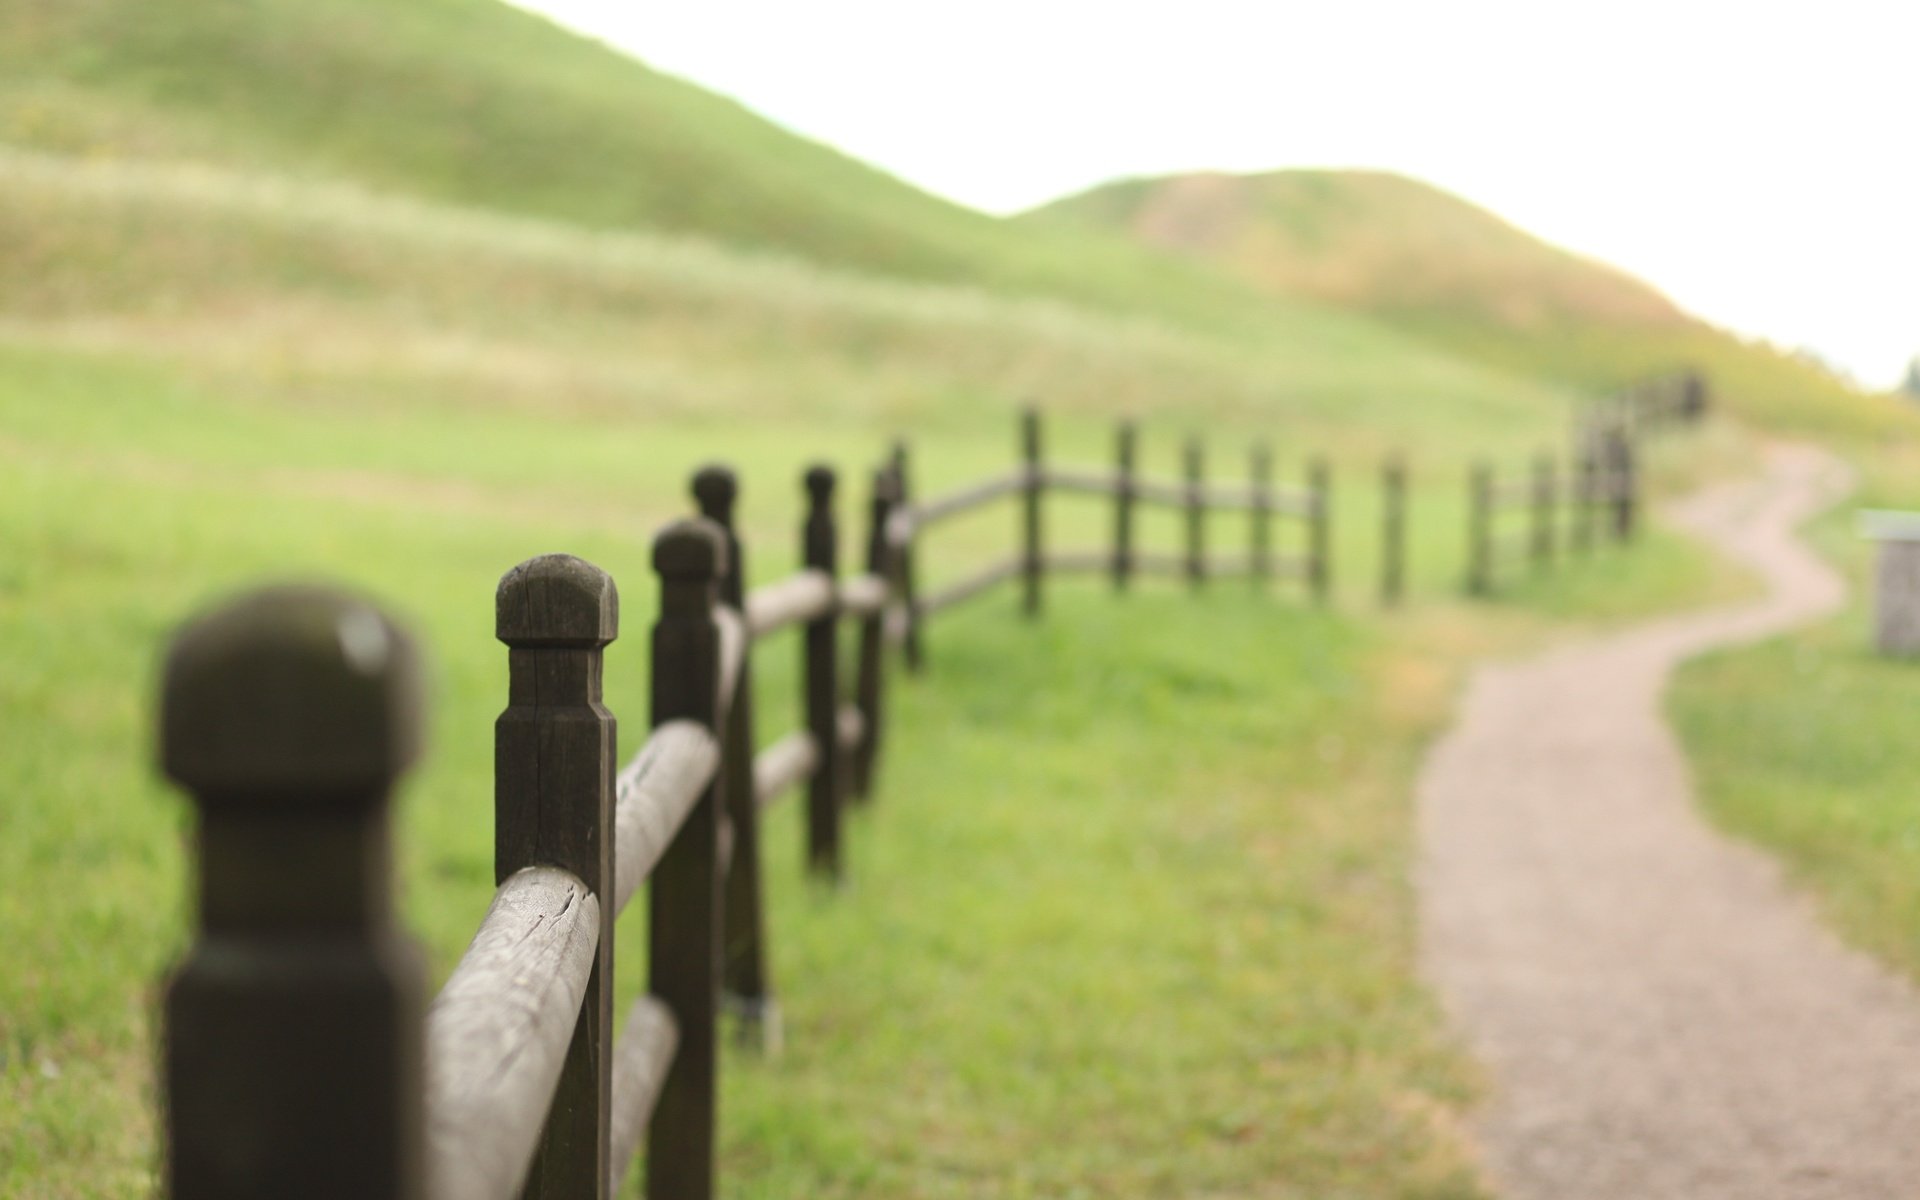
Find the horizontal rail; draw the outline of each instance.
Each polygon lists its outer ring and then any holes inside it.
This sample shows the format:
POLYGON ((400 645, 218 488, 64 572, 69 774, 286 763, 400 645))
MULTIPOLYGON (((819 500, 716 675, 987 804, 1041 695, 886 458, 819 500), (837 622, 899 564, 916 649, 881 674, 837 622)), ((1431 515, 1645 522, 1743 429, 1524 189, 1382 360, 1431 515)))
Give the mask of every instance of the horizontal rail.
POLYGON ((1031 477, 1028 471, 1021 469, 913 505, 909 510, 911 523, 917 529, 929 526, 939 521, 983 505, 1001 497, 1023 491, 1028 487, 1031 477))
POLYGON ((1130 485, 1130 492, 1135 499, 1151 503, 1158 503, 1175 507, 1184 508, 1189 506, 1191 495, 1188 485, 1136 478, 1130 485))
POLYGON ((713 612, 714 620, 719 631, 720 655, 719 704, 722 712, 730 712, 734 696, 741 674, 748 637, 742 617, 728 605, 716 605, 713 612))
POLYGON ((612 1064, 611 1152, 609 1162, 609 1194, 617 1194, 627 1170, 645 1138, 661 1088, 679 1045, 679 1028, 672 1014, 658 998, 645 994, 635 1001, 613 1049, 612 1064))
POLYGON ((1043 475, 1044 484, 1051 489, 1097 495, 1119 495, 1123 490, 1123 482, 1119 475, 1067 468, 1048 468, 1043 475))
POLYGON ((840 585, 840 603, 842 614, 864 617, 882 610, 891 594, 886 579, 866 573, 846 580, 840 585))
POLYGON ((671 721, 657 728, 616 781, 616 805, 613 818, 615 882, 613 893, 614 914, 621 914, 671 842, 720 764, 720 747, 711 732, 693 721, 671 721))
POLYGON ((969 577, 952 584, 921 599, 919 603, 920 613, 930 615, 954 606, 1018 575, 1023 567, 1019 558, 1009 558, 986 568, 969 577))
POLYGON ((599 902, 578 876, 556 867, 528 867, 503 881, 473 941, 427 1013, 425 1037, 429 1195, 435 1200, 507 1200, 518 1195, 546 1119, 594 963, 601 918, 599 902))
POLYGON ((866 723, 864 715, 858 707, 852 704, 844 704, 838 710, 836 724, 836 735, 841 749, 851 749, 858 746, 864 736, 866 723))
POLYGON ((821 752, 811 732, 801 730, 787 735, 756 754, 753 766, 755 799, 758 806, 764 807, 772 803, 797 784, 809 778, 818 766, 821 752))
POLYGON ((787 626, 816 619, 831 612, 835 601, 833 580, 826 572, 810 568, 779 581, 753 589, 745 598, 746 629, 751 638, 758 639, 787 626))
POLYGON ((1131 558, 1131 566, 1134 571, 1145 574, 1165 574, 1174 575, 1183 574, 1187 568, 1187 562, 1183 556, 1164 553, 1138 553, 1131 558))
POLYGON ((1044 561, 1046 570, 1050 572, 1102 572, 1112 570, 1115 561, 1114 555, 1107 551, 1062 551, 1046 555, 1044 561))

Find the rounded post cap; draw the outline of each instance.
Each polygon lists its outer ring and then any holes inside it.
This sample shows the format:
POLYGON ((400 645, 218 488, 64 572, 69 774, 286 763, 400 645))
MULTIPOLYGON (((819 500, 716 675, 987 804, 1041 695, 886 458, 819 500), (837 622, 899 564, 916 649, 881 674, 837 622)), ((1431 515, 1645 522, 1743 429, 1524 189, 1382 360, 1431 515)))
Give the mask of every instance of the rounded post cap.
POLYGON ((804 475, 804 486, 812 505, 823 506, 831 500, 836 481, 835 471, 829 466, 822 464, 817 464, 808 468, 804 475))
POLYGON ((285 585, 255 590, 190 620, 172 640, 162 669, 159 748, 162 771, 208 806, 242 804, 267 809, 321 806, 364 811, 380 804, 393 782, 419 757, 422 724, 420 668, 411 638, 372 603, 343 591, 317 585, 285 585))
POLYGON ((708 581, 720 578, 727 569, 727 545, 724 531, 713 522, 704 518, 685 518, 668 525, 655 538, 653 549, 653 564, 657 573, 667 580, 708 581))
POLYGON ((549 554, 530 559, 509 570, 500 580, 496 595, 496 637, 511 647, 596 647, 615 640, 618 630, 618 594, 612 577, 588 561, 566 554, 549 554))
POLYGON ((697 471, 692 482, 692 492, 700 507, 703 516, 724 524, 730 521, 738 493, 738 479, 732 468, 722 464, 710 464, 697 471))

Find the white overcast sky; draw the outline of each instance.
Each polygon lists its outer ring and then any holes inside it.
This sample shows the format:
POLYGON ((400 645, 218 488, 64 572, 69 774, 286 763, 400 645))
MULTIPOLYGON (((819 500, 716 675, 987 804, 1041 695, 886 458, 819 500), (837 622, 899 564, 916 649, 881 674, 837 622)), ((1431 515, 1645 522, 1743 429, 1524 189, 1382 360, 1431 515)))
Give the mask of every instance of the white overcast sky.
POLYGON ((1189 0, 1156 4, 1070 0, 699 0, 675 4, 626 0, 520 0, 524 4, 929 190, 992 213, 1012 212, 1114 177, 1204 168, 1253 171, 1292 166, 1361 166, 1397 170, 1448 188, 1547 239, 1630 270, 1716 324, 1816 352, 1871 384, 1891 385, 1920 348, 1920 0, 1823 0, 1796 4, 1707 0, 1423 0, 1189 0))

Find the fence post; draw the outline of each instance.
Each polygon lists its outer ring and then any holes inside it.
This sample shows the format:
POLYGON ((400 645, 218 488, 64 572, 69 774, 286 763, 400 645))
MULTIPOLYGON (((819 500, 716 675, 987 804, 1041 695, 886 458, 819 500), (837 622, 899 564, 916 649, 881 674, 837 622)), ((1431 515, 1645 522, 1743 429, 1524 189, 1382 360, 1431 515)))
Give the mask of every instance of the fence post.
POLYGON ((611 827, 616 748, 616 719, 602 706, 602 649, 617 636, 618 600, 612 578, 590 563, 555 553, 526 561, 502 576, 496 594, 496 634, 508 648, 509 696, 495 727, 495 883, 529 866, 555 866, 571 871, 601 900, 599 939, 582 1006, 524 1193, 527 1197, 606 1197, 610 1151, 613 948, 613 841, 611 827))
MULTIPOLYGON (((648 988, 673 1014, 680 1038, 648 1127, 645 1194, 648 1200, 710 1200, 714 1193, 717 1098, 717 1022, 722 965, 722 876, 719 859, 725 777, 723 772, 703 791, 649 877, 648 932, 648 988)), ((653 564, 661 585, 659 614, 652 631, 651 724, 656 727, 674 720, 691 720, 720 736, 720 633, 713 617, 720 581, 729 573, 725 532, 705 519, 686 519, 668 526, 654 539, 653 564)))
POLYGON ((1331 543, 1331 480, 1329 464, 1323 457, 1315 457, 1309 465, 1309 485, 1311 509, 1309 532, 1309 582, 1314 601, 1324 604, 1329 600, 1332 582, 1331 543))
MULTIPOLYGON (((759 814, 753 781, 754 735, 751 639, 743 650, 722 737, 721 793, 731 840, 731 859, 724 881, 722 986, 727 1007, 738 1017, 741 1042, 762 1049, 773 1049, 778 1043, 778 1019, 768 977, 764 944, 764 903, 760 869, 759 814)), ((726 549, 725 568, 718 583, 718 602, 744 621, 744 580, 747 567, 734 520, 739 487, 733 470, 718 464, 701 468, 693 478, 691 490, 703 516, 720 530, 726 549)))
POLYGON ((1037 410, 1030 407, 1022 412, 1022 456, 1026 477, 1023 492, 1023 542, 1022 563, 1023 585, 1023 612, 1030 617, 1036 616, 1041 610, 1042 575, 1044 570, 1042 536, 1042 497, 1044 487, 1040 419, 1037 410))
POLYGON ((1382 565, 1381 600, 1385 607, 1397 607, 1403 600, 1406 545, 1406 527, 1405 523, 1407 479, 1404 459, 1396 454, 1388 457, 1383 466, 1382 565))
POLYGON ((1593 541, 1594 509, 1598 487, 1597 463, 1592 432, 1584 429, 1576 441, 1572 503, 1571 549, 1577 554, 1583 556, 1591 552, 1593 541))
MULTIPOLYGON (((884 692, 884 606, 861 621, 855 684, 856 702, 863 718, 863 730, 851 766, 851 793, 863 800, 871 798, 883 722, 884 692)), ((869 534, 866 550, 866 573, 883 581, 890 578, 890 551, 887 529, 896 505, 892 473, 882 468, 872 474, 869 514, 869 534)))
POLYGON ((1619 432, 1614 434, 1610 447, 1614 534, 1617 541, 1630 542, 1636 533, 1638 483, 1635 442, 1629 433, 1619 432))
POLYGON ((1707 385, 1704 377, 1698 370, 1690 369, 1684 374, 1681 407, 1682 414, 1688 424, 1698 424, 1704 420, 1708 408, 1707 385))
POLYGON ((1550 566, 1555 554, 1555 512, 1557 505, 1557 483, 1554 460, 1550 454, 1540 454, 1533 463, 1532 510, 1532 524, 1530 544, 1531 555, 1536 569, 1544 569, 1550 566))
POLYGON ((1115 495, 1115 544, 1111 567, 1115 590, 1125 592, 1133 570, 1133 513, 1135 500, 1134 487, 1137 441, 1137 429, 1132 421, 1121 421, 1117 428, 1117 483, 1115 495))
MULTIPOLYGON (((895 549, 900 608, 905 622, 903 641, 904 658, 910 674, 921 674, 925 665, 921 612, 918 604, 917 569, 915 547, 918 532, 909 521, 905 536, 895 549)), ((891 460, 891 470, 895 481, 898 511, 911 514, 912 494, 908 445, 903 439, 894 443, 891 460)))
POLYGON ((422 1094, 423 962, 393 918, 389 800, 396 781, 417 757, 420 725, 418 671, 410 641, 372 605, 317 587, 258 591, 191 622, 173 639, 162 675, 159 743, 162 771, 190 795, 197 811, 199 899, 196 939, 166 985, 163 1052, 168 1141, 166 1193, 181 1200, 238 1196, 414 1200, 422 1194, 423 1134, 422 1094))
MULTIPOLYGON (((841 877, 840 818, 844 758, 838 733, 837 611, 831 611, 806 623, 803 646, 803 704, 807 727, 817 743, 819 762, 809 781, 807 854, 809 869, 837 881, 841 877)), ((832 508, 836 479, 833 469, 818 464, 808 469, 804 478, 808 507, 802 538, 802 561, 807 568, 824 572, 831 580, 836 578, 838 541, 832 508)))
POLYGON ((1198 588, 1204 584, 1206 575, 1204 529, 1206 508, 1203 492, 1203 448, 1199 437, 1189 437, 1184 446, 1184 472, 1186 485, 1186 574, 1191 587, 1198 588))
POLYGON ((1492 592, 1492 554, 1491 537, 1493 470, 1489 463, 1482 461, 1474 464, 1470 471, 1469 487, 1467 592, 1473 596, 1484 597, 1492 592))
POLYGON ((1271 486, 1272 458, 1269 447, 1263 442, 1255 444, 1250 453, 1250 485, 1252 502, 1250 513, 1250 575, 1256 588, 1263 587, 1271 575, 1272 567, 1270 530, 1272 502, 1271 486))

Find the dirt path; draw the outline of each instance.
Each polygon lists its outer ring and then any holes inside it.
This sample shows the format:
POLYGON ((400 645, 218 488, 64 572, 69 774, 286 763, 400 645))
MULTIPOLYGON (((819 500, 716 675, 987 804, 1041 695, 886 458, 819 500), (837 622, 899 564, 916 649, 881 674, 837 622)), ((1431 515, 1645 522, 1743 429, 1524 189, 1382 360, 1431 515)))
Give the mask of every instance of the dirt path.
POLYGON ((1733 608, 1657 621, 1516 665, 1486 667, 1475 676, 1457 725, 1432 753, 1419 786, 1423 966, 1493 1085, 1475 1128, 1491 1182, 1511 1200, 1746 1200, 1920 1197, 1920 994, 1830 935, 1764 856, 1711 831, 1694 811, 1686 763, 1661 714, 1661 693, 1673 665, 1693 652, 1768 635, 1834 610, 1844 596, 1841 581, 1798 542, 1793 530, 1844 487, 1837 464, 1806 449, 1773 450, 1763 479, 1698 495, 1674 514, 1681 525, 1755 569, 1767 583, 1766 599, 1733 608))

